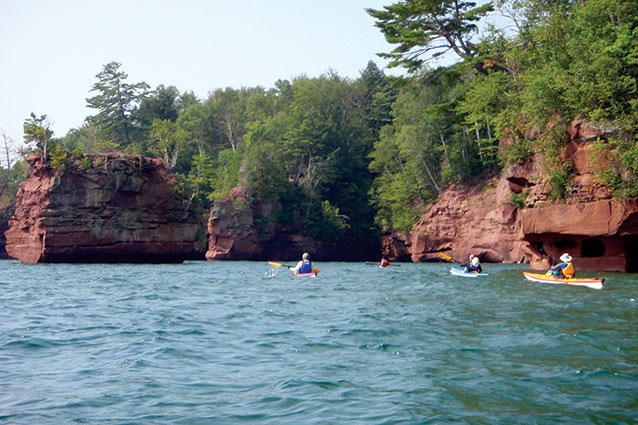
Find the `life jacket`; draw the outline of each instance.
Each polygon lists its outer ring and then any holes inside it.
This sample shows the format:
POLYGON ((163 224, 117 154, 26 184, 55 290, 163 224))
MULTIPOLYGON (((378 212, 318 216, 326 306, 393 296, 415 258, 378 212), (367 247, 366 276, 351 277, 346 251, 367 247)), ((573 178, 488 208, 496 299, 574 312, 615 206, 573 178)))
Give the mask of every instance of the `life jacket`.
POLYGON ((572 263, 573 262, 568 262, 566 267, 562 269, 563 275, 567 278, 573 278, 575 274, 575 269, 572 263))
POLYGON ((311 261, 307 260, 303 260, 302 266, 301 267, 298 271, 297 273, 300 274, 312 273, 312 265, 311 261))

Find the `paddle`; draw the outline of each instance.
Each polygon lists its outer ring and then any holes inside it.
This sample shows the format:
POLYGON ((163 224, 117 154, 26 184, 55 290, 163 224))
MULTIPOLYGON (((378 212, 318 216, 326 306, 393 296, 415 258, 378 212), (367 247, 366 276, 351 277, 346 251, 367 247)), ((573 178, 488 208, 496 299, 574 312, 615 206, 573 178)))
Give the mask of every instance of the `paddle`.
POLYGON ((284 267, 294 267, 289 265, 284 265, 280 263, 269 261, 268 262, 271 266, 276 267, 278 268, 283 266, 284 267))
MULTIPOLYGON (((272 267, 276 267, 278 268, 283 266, 289 268, 294 267, 294 266, 282 264, 280 263, 269 261, 268 262, 272 267)), ((321 269, 319 268, 313 268, 312 271, 313 273, 317 273, 321 272, 321 269)))
POLYGON ((548 254, 544 249, 542 245, 542 243, 541 243, 537 245, 538 249, 538 250, 541 254, 546 256, 549 258, 551 265, 549 270, 547 270, 545 274, 546 276, 555 277, 551 272, 551 267, 552 267, 558 263, 553 259, 553 257, 548 254))
POLYGON ((450 261, 454 261, 453 258, 441 252, 439 252, 439 255, 444 258, 450 261))

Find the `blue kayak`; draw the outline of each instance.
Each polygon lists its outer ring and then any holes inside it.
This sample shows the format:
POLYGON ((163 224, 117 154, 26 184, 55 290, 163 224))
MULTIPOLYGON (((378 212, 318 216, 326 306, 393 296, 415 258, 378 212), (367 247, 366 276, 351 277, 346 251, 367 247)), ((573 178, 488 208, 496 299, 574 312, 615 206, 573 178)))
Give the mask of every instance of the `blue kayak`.
POLYGON ((487 276, 489 276, 489 273, 477 273, 467 272, 466 273, 464 269, 456 268, 450 268, 450 273, 455 276, 467 277, 472 278, 487 276))

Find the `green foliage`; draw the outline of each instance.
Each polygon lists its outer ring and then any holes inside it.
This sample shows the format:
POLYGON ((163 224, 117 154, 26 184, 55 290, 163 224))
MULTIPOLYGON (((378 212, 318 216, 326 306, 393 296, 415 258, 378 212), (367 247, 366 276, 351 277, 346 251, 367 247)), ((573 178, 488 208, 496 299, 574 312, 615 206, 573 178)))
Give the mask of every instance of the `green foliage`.
POLYGON ((177 123, 169 120, 163 120, 155 119, 152 124, 151 129, 151 139, 153 143, 149 149, 151 153, 162 160, 166 168, 170 170, 176 166, 186 143, 187 133, 177 123))
POLYGON ((525 206, 525 202, 528 195, 528 190, 526 189, 519 193, 511 192, 510 199, 510 203, 517 208, 524 208, 525 206))
POLYGON ((615 196, 619 198, 634 198, 638 197, 638 144, 629 135, 625 140, 617 139, 607 141, 599 138, 593 144, 592 153, 589 158, 591 163, 594 164, 597 181, 610 187, 615 196))
MULTIPOLYGON (((477 7, 475 2, 463 2, 448 0, 406 0, 387 6, 382 10, 366 9, 367 13, 376 19, 375 25, 380 29, 389 43, 399 45, 390 53, 383 53, 379 55, 391 59, 389 66, 403 66, 414 72, 420 69, 429 59, 436 58, 450 51, 464 59, 472 59, 475 55, 475 50, 470 40, 477 31, 477 22, 493 9, 490 2, 477 7)), ((477 63, 479 70, 481 65, 477 63)))
POLYGON ((32 149, 36 149, 42 152, 43 156, 43 161, 46 162, 48 158, 47 148, 49 143, 53 136, 53 132, 50 128, 50 123, 48 122, 47 115, 42 115, 39 117, 32 112, 30 118, 26 119, 23 126, 24 140, 28 148, 32 149))
POLYGON ((529 142, 523 138, 515 137, 511 144, 506 146, 504 149, 504 159, 506 164, 510 165, 514 164, 521 165, 533 157, 533 152, 529 142))
POLYGON ((459 106, 459 101, 466 94, 467 82, 448 73, 430 81, 426 88, 416 85, 403 87, 393 106, 393 125, 383 128, 371 154, 370 171, 375 175, 374 186, 370 194, 377 210, 377 224, 387 230, 405 230, 410 228, 428 203, 434 200, 445 185, 465 181, 495 163, 497 156, 495 139, 474 139, 476 132, 466 124, 466 114, 459 106))
POLYGON ((219 152, 213 183, 212 191, 208 196, 210 200, 214 200, 221 199, 227 195, 233 188, 241 184, 240 177, 240 167, 243 161, 243 158, 232 151, 232 149, 228 149, 223 151, 219 152))
POLYGON ((86 99, 88 107, 97 110, 97 114, 87 117, 87 122, 94 125, 98 128, 100 140, 111 140, 123 148, 127 148, 135 141, 132 137, 136 130, 136 114, 139 103, 146 95, 149 87, 143 82, 132 84, 126 82, 128 75, 120 70, 121 64, 116 62, 111 62, 103 66, 103 70, 97 75, 98 81, 92 87, 91 92, 98 92, 95 96, 86 99))
POLYGON ((56 144, 52 150, 50 154, 50 164, 52 168, 58 172, 64 172, 66 168, 68 155, 67 153, 60 144, 56 144))
POLYGON ((0 217, 5 218, 9 218, 13 215, 15 208, 16 196, 19 186, 27 176, 29 167, 27 163, 23 160, 19 160, 14 162, 10 169, 0 167, 0 217))

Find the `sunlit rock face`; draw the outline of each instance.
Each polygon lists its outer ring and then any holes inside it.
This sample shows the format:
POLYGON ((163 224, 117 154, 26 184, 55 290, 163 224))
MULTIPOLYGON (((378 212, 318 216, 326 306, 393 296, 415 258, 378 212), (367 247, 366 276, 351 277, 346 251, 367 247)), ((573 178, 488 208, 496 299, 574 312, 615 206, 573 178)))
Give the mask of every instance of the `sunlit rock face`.
POLYGON ((581 120, 574 120, 568 129, 568 138, 565 151, 566 159, 571 162, 573 173, 567 198, 559 201, 550 200, 548 177, 542 158, 538 156, 523 164, 510 167, 501 174, 490 179, 484 178, 463 187, 450 186, 441 193, 438 201, 428 207, 408 235, 387 233, 383 240, 383 250, 392 260, 439 261, 450 257, 455 261, 465 261, 470 254, 478 255, 485 262, 516 262, 529 263, 533 269, 546 270, 566 251, 571 255, 578 270, 619 271, 638 272, 638 203, 634 200, 615 200, 607 187, 597 182, 594 169, 606 160, 593 155, 591 141, 600 138, 604 139, 613 129, 596 127, 581 120))
POLYGON ((483 261, 516 263, 529 261, 529 253, 526 249, 526 243, 521 239, 517 208, 510 203, 507 181, 497 178, 492 178, 464 187, 450 186, 441 193, 439 201, 429 206, 408 235, 390 234, 384 236, 383 247, 384 253, 394 260, 406 260, 416 262, 451 260, 458 262, 466 261, 470 254, 478 255, 483 261))
POLYGON ((31 167, 30 174, 19 188, 14 216, 9 220, 9 228, 6 232, 6 249, 9 255, 26 263, 53 262, 145 262, 153 263, 181 262, 187 259, 203 258, 206 246, 205 227, 201 220, 189 213, 174 191, 174 178, 159 160, 137 156, 114 154, 92 154, 77 158, 68 158, 64 169, 55 169, 48 163, 43 165, 41 155, 32 155, 27 160, 31 167))

